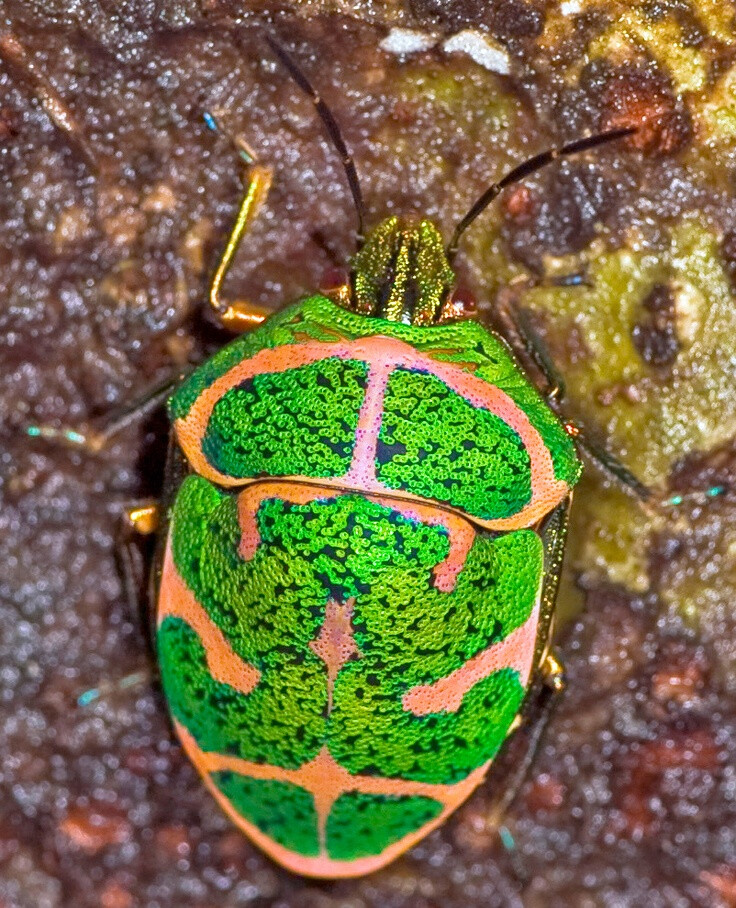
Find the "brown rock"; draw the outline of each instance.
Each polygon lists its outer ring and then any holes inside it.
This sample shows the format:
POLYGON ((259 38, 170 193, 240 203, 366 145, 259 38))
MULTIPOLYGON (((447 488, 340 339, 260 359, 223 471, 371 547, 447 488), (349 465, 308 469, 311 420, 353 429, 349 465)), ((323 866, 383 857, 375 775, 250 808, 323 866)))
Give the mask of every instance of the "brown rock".
POLYGON ((74 846, 92 855, 112 845, 122 844, 130 839, 132 831, 129 821, 116 810, 106 805, 80 806, 70 809, 59 828, 74 846))
POLYGON ((669 155, 682 150, 692 137, 692 126, 689 113, 677 100, 668 85, 665 77, 649 69, 637 69, 626 67, 612 72, 604 89, 602 101, 604 110, 601 119, 601 128, 605 130, 631 126, 638 127, 638 132, 624 140, 631 146, 647 154, 669 155))

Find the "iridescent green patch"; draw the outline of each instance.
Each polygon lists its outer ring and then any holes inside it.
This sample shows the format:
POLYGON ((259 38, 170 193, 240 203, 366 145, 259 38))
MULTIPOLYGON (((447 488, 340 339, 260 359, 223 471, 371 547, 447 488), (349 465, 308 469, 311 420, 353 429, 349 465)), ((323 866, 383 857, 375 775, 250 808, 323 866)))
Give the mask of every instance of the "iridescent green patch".
POLYGON ((273 763, 293 770, 315 755, 324 739, 324 711, 326 699, 323 669, 314 656, 304 664, 299 658, 283 659, 277 670, 266 671, 253 693, 245 695, 228 685, 215 680, 209 672, 204 647, 193 629, 179 618, 167 617, 159 628, 157 639, 158 656, 164 689, 172 714, 193 736, 204 751, 218 752, 261 763, 273 763))
POLYGON ((442 712, 418 717, 402 709, 397 693, 398 679, 381 671, 380 655, 347 665, 339 677, 336 687, 336 701, 329 727, 330 749, 336 759, 352 773, 392 777, 432 783, 452 783, 462 780, 473 770, 496 755, 521 704, 525 693, 516 671, 504 669, 475 684, 465 696, 457 712, 442 712))
POLYGON ((174 505, 170 532, 174 562, 183 580, 225 636, 236 654, 261 671, 282 666, 286 658, 303 652, 308 666, 315 658, 307 646, 319 630, 323 617, 325 590, 303 559, 292 558, 289 551, 278 545, 260 547, 251 561, 244 561, 238 551, 241 538, 236 497, 220 492, 205 479, 191 474, 182 484, 174 505))
POLYGON ((228 771, 212 772, 211 777, 214 783, 230 801, 239 814, 280 845, 306 856, 316 856, 319 852, 317 825, 317 816, 312 795, 300 787, 289 783, 272 780, 258 780, 228 771))
POLYGON ((226 637, 234 653, 263 673, 256 690, 246 696, 212 679, 203 647, 193 630, 179 619, 167 618, 159 629, 157 639, 163 686, 174 716, 193 734, 203 749, 230 753, 243 758, 295 768, 315 756, 324 737, 324 711, 327 700, 323 664, 307 646, 321 626, 324 597, 322 586, 303 572, 282 549, 274 551, 264 561, 265 551, 259 551, 251 562, 244 562, 238 552, 240 537, 236 498, 222 493, 201 477, 189 476, 181 486, 172 512, 171 536, 173 559, 182 579, 226 637))
POLYGON ((329 815, 326 828, 327 848, 330 857, 337 860, 352 860, 367 856, 379 854, 390 845, 436 818, 442 811, 442 804, 430 798, 418 796, 386 796, 351 792, 343 795, 336 801, 329 815))
POLYGON ((269 499, 262 504, 258 517, 262 547, 289 552, 294 559, 303 559, 310 573, 323 589, 325 595, 342 602, 366 595, 377 577, 422 576, 425 587, 429 585, 430 570, 450 552, 446 531, 419 523, 357 494, 328 498, 303 506, 290 504, 280 499, 269 499))
MULTIPOLYGON (((310 302, 323 300, 334 306, 330 301, 320 296, 314 296, 274 314, 252 331, 242 334, 210 357, 182 382, 170 399, 169 404, 169 413, 172 420, 184 418, 202 392, 233 367, 241 362, 250 358, 260 350, 298 342, 306 321, 301 309, 309 306, 310 302)), ((330 339, 337 340, 333 332, 330 339)), ((329 339, 324 336, 315 339, 329 339)))
POLYGON ((519 512, 531 500, 531 472, 529 456, 519 435, 499 417, 489 411, 477 408, 432 375, 398 368, 391 374, 387 387, 377 453, 377 478, 392 489, 409 491, 420 496, 448 503, 482 519, 505 518, 519 512))
POLYGON ((349 470, 360 408, 364 396, 367 368, 365 363, 328 358, 311 365, 275 373, 263 373, 226 392, 214 406, 202 443, 203 453, 211 465, 224 474, 237 478, 260 476, 304 475, 322 477, 341 475, 349 470))

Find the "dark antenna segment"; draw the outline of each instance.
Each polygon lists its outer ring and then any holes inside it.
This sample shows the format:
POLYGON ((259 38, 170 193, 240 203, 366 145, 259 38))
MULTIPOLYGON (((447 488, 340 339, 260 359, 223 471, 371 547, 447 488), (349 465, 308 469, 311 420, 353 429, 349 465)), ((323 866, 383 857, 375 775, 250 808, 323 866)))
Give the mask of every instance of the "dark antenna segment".
POLYGON ((330 109, 293 58, 274 39, 267 35, 265 39, 271 49, 302 91, 310 97, 333 145, 339 153, 353 199, 356 211, 358 223, 357 235, 360 244, 364 234, 365 208, 358 177, 353 158, 344 141, 338 124, 330 109))
POLYGON ((492 202, 504 188, 521 180, 551 163, 559 158, 576 154, 635 133, 638 127, 623 127, 574 141, 559 147, 547 150, 525 161, 511 170, 499 181, 491 185, 476 201, 467 213, 457 225, 447 248, 448 258, 451 262, 456 253, 462 234, 492 202))

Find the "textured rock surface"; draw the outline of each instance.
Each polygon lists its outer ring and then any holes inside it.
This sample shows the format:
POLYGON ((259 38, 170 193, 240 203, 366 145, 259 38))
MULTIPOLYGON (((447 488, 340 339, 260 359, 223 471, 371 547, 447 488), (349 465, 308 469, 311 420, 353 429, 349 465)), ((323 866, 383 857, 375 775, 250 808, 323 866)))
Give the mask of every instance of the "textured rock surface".
POLYGON ((2 426, 0 540, 0 904, 21 908, 243 905, 280 906, 727 906, 736 904, 735 536, 736 398, 734 394, 736 223, 732 176, 736 159, 734 3, 524 2, 338 0, 282 5, 209 1, 109 4, 6 1, 0 5, 0 422, 2 426), (241 175, 228 141, 205 130, 201 111, 209 109, 276 171, 272 195, 232 273, 230 287, 272 307, 317 285, 321 272, 350 254, 353 217, 339 165, 307 103, 266 54, 259 30, 265 27, 293 49, 334 108, 355 154, 372 216, 425 211, 449 230, 477 194, 512 162, 552 143, 612 125, 644 124, 628 141, 554 168, 509 191, 467 237, 461 267, 488 317, 497 294, 513 294, 531 312, 568 380, 571 411, 649 482, 687 497, 673 517, 650 516, 591 467, 579 493, 561 605, 570 614, 585 598, 588 614, 562 635, 571 682, 528 783, 507 820, 516 848, 505 852, 490 821, 491 788, 484 789, 440 832, 384 872, 366 880, 333 884, 302 882, 276 869, 227 824, 173 743, 156 682, 120 687, 115 683, 151 665, 141 621, 123 597, 112 558, 117 514, 125 501, 159 490, 164 426, 158 417, 123 433, 100 455, 83 454, 27 440, 20 430, 29 420, 73 424, 92 420, 131 399, 225 339, 201 311, 208 274, 237 203, 241 175), (473 29, 511 73, 504 77, 442 46, 448 36, 473 29), (391 28, 419 29, 429 50, 400 58, 379 47, 391 28), (81 692, 104 684, 109 691, 85 708, 76 704, 81 692), (723 484, 727 493, 707 503, 690 493, 723 484))

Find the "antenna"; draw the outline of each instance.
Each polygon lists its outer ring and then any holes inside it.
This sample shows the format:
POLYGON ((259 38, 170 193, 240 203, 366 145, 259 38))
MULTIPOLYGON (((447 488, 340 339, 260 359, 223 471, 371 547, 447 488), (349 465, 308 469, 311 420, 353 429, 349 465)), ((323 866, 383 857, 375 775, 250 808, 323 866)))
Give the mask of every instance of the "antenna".
POLYGON ((553 162, 559 158, 573 155, 624 137, 636 132, 638 127, 622 127, 571 142, 562 146, 547 150, 523 162, 511 170, 499 181, 493 184, 479 197, 456 227, 447 249, 447 255, 450 262, 454 258, 462 235, 481 213, 487 208, 503 189, 523 179, 553 162))
POLYGON ((265 39, 273 52, 301 90, 310 97, 333 145, 340 156, 355 206, 358 223, 357 235, 359 244, 362 240, 364 233, 365 208, 358 177, 353 158, 344 141, 338 124, 330 109, 293 58, 271 37, 267 35, 265 39))

